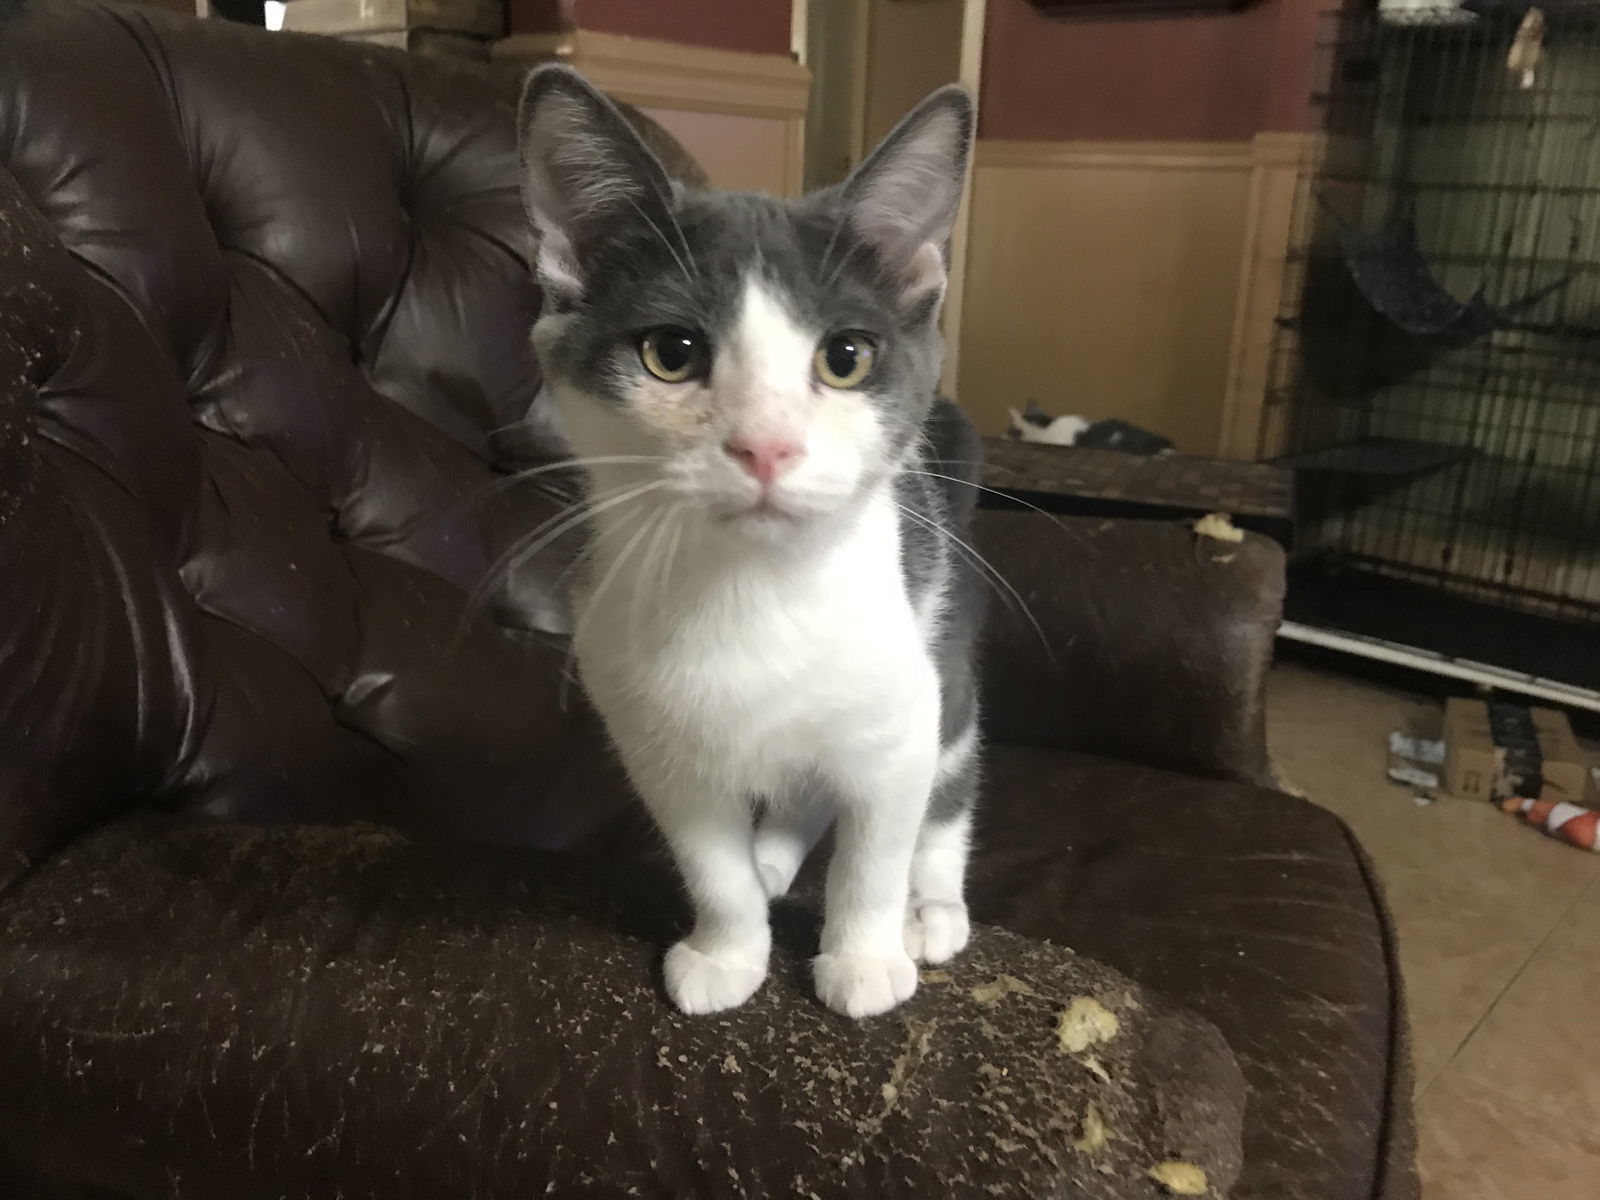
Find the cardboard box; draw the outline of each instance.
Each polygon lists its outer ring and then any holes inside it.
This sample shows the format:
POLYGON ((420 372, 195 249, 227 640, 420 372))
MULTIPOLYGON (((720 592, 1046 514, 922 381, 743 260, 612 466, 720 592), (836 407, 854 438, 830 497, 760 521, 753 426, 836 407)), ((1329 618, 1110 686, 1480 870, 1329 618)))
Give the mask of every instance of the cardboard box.
MULTIPOLYGON (((1506 767, 1506 751, 1493 740, 1488 704, 1479 700, 1455 698, 1446 702, 1444 730, 1445 754, 1442 781, 1444 791, 1462 799, 1493 800, 1513 793, 1506 767)), ((1600 793, 1590 768, 1589 755, 1579 746, 1566 715, 1555 709, 1533 708, 1529 713, 1539 746, 1541 787, 1537 798, 1600 808, 1600 793)))
POLYGON ((1535 708, 1530 711, 1541 750, 1543 789, 1539 799, 1560 801, 1592 807, 1600 807, 1600 794, 1590 767, 1589 756, 1577 742, 1566 715, 1558 710, 1535 708))
POLYGON ((1482 701, 1453 697, 1446 702, 1444 729, 1445 755, 1443 786, 1445 791, 1459 798, 1474 800, 1490 800, 1495 797, 1501 758, 1491 737, 1487 704, 1482 701))

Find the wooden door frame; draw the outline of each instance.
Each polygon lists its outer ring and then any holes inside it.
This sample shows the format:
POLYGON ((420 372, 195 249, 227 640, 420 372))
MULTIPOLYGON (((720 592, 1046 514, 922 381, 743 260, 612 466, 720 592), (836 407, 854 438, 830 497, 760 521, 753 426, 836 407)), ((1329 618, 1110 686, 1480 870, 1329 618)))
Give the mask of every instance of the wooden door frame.
MULTIPOLYGON (((809 55, 811 20, 826 4, 831 15, 837 15, 840 6, 848 4, 853 31, 848 40, 850 57, 846 127, 847 152, 852 165, 858 164, 867 152, 867 104, 873 48, 872 9, 874 2, 914 3, 910 0, 793 0, 792 36, 795 53, 805 63, 809 55)), ((963 187, 963 201, 951 236, 949 277, 943 315, 946 349, 941 386, 950 394, 956 394, 972 193, 973 167, 971 163, 963 187)), ((961 32, 958 59, 953 65, 955 81, 962 83, 976 100, 980 96, 984 32, 989 0, 957 0, 961 9, 961 32)), ((817 64, 807 63, 815 74, 817 64)))

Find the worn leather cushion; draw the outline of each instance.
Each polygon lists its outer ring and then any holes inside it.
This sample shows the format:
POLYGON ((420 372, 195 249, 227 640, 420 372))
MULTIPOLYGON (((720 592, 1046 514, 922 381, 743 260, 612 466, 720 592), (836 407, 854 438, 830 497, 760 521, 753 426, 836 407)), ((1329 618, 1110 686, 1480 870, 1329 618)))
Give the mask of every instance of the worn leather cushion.
POLYGON ((859 1024, 840 1018, 811 1000, 805 963, 817 943, 813 908, 797 902, 779 909, 774 976, 748 1007, 712 1018, 684 1018, 664 1000, 656 974, 660 948, 682 922, 674 881, 658 857, 444 854, 370 826, 274 829, 156 816, 113 824, 70 847, 0 909, 5 948, 0 966, 0 1144, 68 1182, 112 1184, 138 1200, 363 1196, 452 1200, 460 1197, 753 1195, 1144 1198, 1162 1194, 1149 1172, 1174 1161, 1198 1169, 1221 1194, 1238 1173, 1244 1082, 1217 1031, 1088 958, 998 930, 982 929, 958 964, 927 974, 916 998, 890 1016, 859 1024), (1093 1035, 1064 1048, 1059 1027, 1068 1011, 1093 1035))
POLYGON ((1409 1113, 1410 1071, 1398 968, 1380 891, 1354 838, 1339 819, 1310 803, 1256 786, 1206 781, 1059 752, 1002 747, 990 754, 984 814, 969 892, 976 919, 1075 947, 1190 1007, 1216 1024, 1235 1052, 1250 1088, 1245 1134, 1245 1169, 1232 1194, 1235 1200, 1406 1198, 1416 1196, 1409 1113))

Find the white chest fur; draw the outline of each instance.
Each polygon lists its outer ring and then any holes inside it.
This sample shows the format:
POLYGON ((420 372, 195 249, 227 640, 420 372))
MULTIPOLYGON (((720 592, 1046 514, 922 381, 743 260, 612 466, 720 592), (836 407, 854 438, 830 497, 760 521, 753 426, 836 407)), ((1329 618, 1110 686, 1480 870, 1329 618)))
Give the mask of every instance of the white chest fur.
POLYGON ((602 550, 589 587, 581 599, 576 651, 586 686, 630 762, 656 770, 711 772, 742 793, 772 793, 788 779, 817 767, 820 753, 843 754, 902 736, 908 721, 937 727, 938 685, 923 629, 905 589, 896 509, 886 498, 869 502, 850 531, 835 541, 791 553, 746 553, 734 559, 716 540, 692 537, 667 574, 645 554, 608 563, 602 550))

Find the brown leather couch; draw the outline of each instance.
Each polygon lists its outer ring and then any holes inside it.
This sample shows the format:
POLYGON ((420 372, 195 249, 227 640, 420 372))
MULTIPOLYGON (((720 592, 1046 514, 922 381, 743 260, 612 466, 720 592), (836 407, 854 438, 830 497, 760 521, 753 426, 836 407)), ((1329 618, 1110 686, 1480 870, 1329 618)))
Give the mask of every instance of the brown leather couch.
MULTIPOLYGON (((560 489, 510 475, 555 453, 528 416, 539 382, 525 343, 535 305, 516 184, 512 78, 472 68, 124 8, 7 0, 0 4, 0 889, 0 1192, 9 1197, 269 1196, 280 1164, 327 1149, 297 1139, 337 1078, 374 1093, 438 1092, 437 1125, 350 1137, 345 1173, 282 1187, 281 1195, 499 1195, 448 1173, 441 1150, 505 1119, 504 1077, 465 1070, 465 1047, 516 1058, 534 1095, 583 1111, 586 1089, 620 1088, 605 1052, 635 1013, 582 1022, 623 971, 642 973, 678 910, 592 718, 564 686, 559 553, 537 557, 480 607, 467 602, 504 548, 563 503, 560 489), (461 980, 505 988, 533 962, 541 1001, 520 1027, 461 980), (291 959, 261 933, 268 913, 311 950, 291 959), (510 946, 495 913, 515 912, 537 946, 510 946), (544 1044, 570 996, 565 1046, 544 1044), (561 1075, 568 1054, 600 1074, 561 1075), (253 1041, 270 1017, 285 1043, 253 1041), (409 851, 379 827, 409 830, 409 851)), ((1074 948, 1204 1017, 1227 1039, 1247 1084, 1239 1199, 1413 1197, 1408 1068, 1392 932, 1369 863, 1337 818, 1273 788, 1263 740, 1262 691, 1282 592, 1282 554, 1264 539, 1209 543, 1178 524, 1078 521, 990 510, 979 515, 980 544, 1042 623, 1051 649, 997 602, 985 650, 989 776, 971 893, 977 920, 1074 948)), ((678 1138, 664 1110, 721 1103, 708 1093, 646 1095, 641 1086, 622 1138, 664 1172, 678 1138)), ((615 1127, 514 1149, 549 1166, 619 1146, 615 1127)), ((852 1193, 939 1195, 933 1182, 858 1177, 852 1193)), ((709 1194, 785 1194, 785 1182, 743 1190, 737 1174, 674 1187, 709 1194)), ((798 1150, 773 1127, 772 1161, 798 1150)), ((561 1195, 625 1194, 569 1182, 561 1195)))

